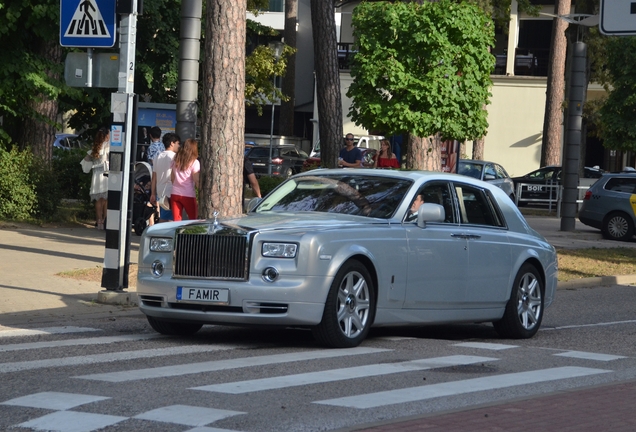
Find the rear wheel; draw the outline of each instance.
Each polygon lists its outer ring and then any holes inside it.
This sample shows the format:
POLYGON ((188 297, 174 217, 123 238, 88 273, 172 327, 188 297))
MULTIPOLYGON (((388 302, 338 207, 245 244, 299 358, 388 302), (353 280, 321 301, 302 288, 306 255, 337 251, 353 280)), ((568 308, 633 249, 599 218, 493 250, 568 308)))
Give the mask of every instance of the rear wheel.
POLYGON ((147 316, 148 321, 152 328, 160 334, 169 335, 174 335, 187 336, 192 335, 201 330, 202 324, 194 323, 185 323, 166 321, 153 317, 147 316))
POLYGON ((515 339, 523 339, 532 337, 538 330, 542 321, 544 300, 543 298, 544 290, 543 283, 538 271, 533 265, 527 263, 522 266, 517 275, 514 282, 510 298, 506 306, 504 314, 501 320, 493 322, 494 327, 500 336, 515 339))
POLYGON ((365 266, 357 260, 351 260, 344 264, 335 277, 327 297, 321 323, 313 329, 314 337, 321 343, 327 346, 337 348, 348 348, 358 346, 366 337, 372 324, 375 311, 375 293, 371 277, 365 266))
POLYGON ((603 222, 602 228, 602 232, 605 238, 615 240, 626 241, 631 239, 634 234, 634 225, 630 216, 622 212, 615 212, 608 215, 603 222))

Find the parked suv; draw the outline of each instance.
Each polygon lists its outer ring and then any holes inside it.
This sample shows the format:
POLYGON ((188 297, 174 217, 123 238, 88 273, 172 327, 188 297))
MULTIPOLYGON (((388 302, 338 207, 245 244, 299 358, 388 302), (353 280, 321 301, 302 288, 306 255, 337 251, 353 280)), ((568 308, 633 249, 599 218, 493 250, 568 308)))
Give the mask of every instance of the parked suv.
MULTIPOLYGON (((304 161, 308 158, 308 154, 292 145, 279 144, 272 146, 272 167, 271 172, 272 176, 288 178, 294 174, 301 172, 304 161)), ((246 154, 253 166, 254 172, 257 177, 268 175, 268 171, 270 152, 270 146, 255 146, 246 154)))
POLYGON ((494 184, 500 188, 515 202, 514 187, 514 183, 503 167, 497 163, 479 160, 460 160, 458 166, 458 174, 466 175, 474 178, 494 184))
POLYGON ((633 237, 636 223, 636 173, 618 173, 616 174, 606 174, 597 181, 586 191, 582 206, 579 211, 579 220, 584 224, 601 230, 605 238, 626 241, 633 237))

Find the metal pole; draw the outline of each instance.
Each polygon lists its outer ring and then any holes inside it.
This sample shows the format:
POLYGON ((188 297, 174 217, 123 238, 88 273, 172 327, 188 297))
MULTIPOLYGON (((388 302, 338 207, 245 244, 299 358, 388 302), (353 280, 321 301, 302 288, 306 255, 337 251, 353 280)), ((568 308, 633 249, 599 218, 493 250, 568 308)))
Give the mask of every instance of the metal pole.
POLYGON ((200 50, 202 7, 202 0, 183 0, 181 4, 181 18, 178 83, 177 94, 177 117, 176 132, 184 142, 187 138, 196 138, 197 108, 200 50))
POLYGON ((272 157, 273 139, 274 123, 275 103, 274 101, 275 97, 276 79, 276 75, 274 75, 274 88, 273 95, 271 103, 272 103, 271 126, 270 130, 269 151, 268 177, 272 175, 272 157))
POLYGON ((561 216, 561 231, 574 231, 577 207, 579 173, 579 165, 582 124, 582 112, 585 99, 586 83, 586 67, 587 45, 582 42, 575 42, 572 46, 572 62, 570 92, 568 107, 568 119, 566 137, 566 145, 563 163, 563 188, 561 216))

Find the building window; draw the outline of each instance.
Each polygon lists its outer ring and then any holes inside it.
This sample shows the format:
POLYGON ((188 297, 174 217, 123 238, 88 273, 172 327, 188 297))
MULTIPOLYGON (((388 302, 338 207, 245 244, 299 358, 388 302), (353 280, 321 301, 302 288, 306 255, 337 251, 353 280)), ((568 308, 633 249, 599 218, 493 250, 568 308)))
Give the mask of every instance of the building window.
POLYGON ((269 6, 268 11, 271 12, 284 12, 284 0, 269 0, 269 6))

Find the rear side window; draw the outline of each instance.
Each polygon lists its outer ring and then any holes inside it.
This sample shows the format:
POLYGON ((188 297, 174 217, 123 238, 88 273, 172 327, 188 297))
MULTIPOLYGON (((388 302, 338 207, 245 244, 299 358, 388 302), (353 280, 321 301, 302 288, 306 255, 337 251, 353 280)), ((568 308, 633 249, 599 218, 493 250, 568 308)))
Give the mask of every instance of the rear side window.
POLYGON ((605 186, 606 191, 607 190, 632 194, 635 193, 636 187, 636 178, 628 178, 616 177, 608 180, 605 186))
POLYGON ((473 186, 461 184, 455 184, 455 189, 459 203, 461 222, 462 224, 483 225, 497 227, 504 227, 505 225, 497 206, 492 196, 482 189, 473 186))
MULTIPOLYGON (((269 158, 269 151, 270 151, 269 147, 256 147, 252 149, 252 150, 248 155, 249 158, 269 158)), ((274 148, 273 150, 272 148, 272 157, 277 157, 278 153, 278 149, 274 148)))

